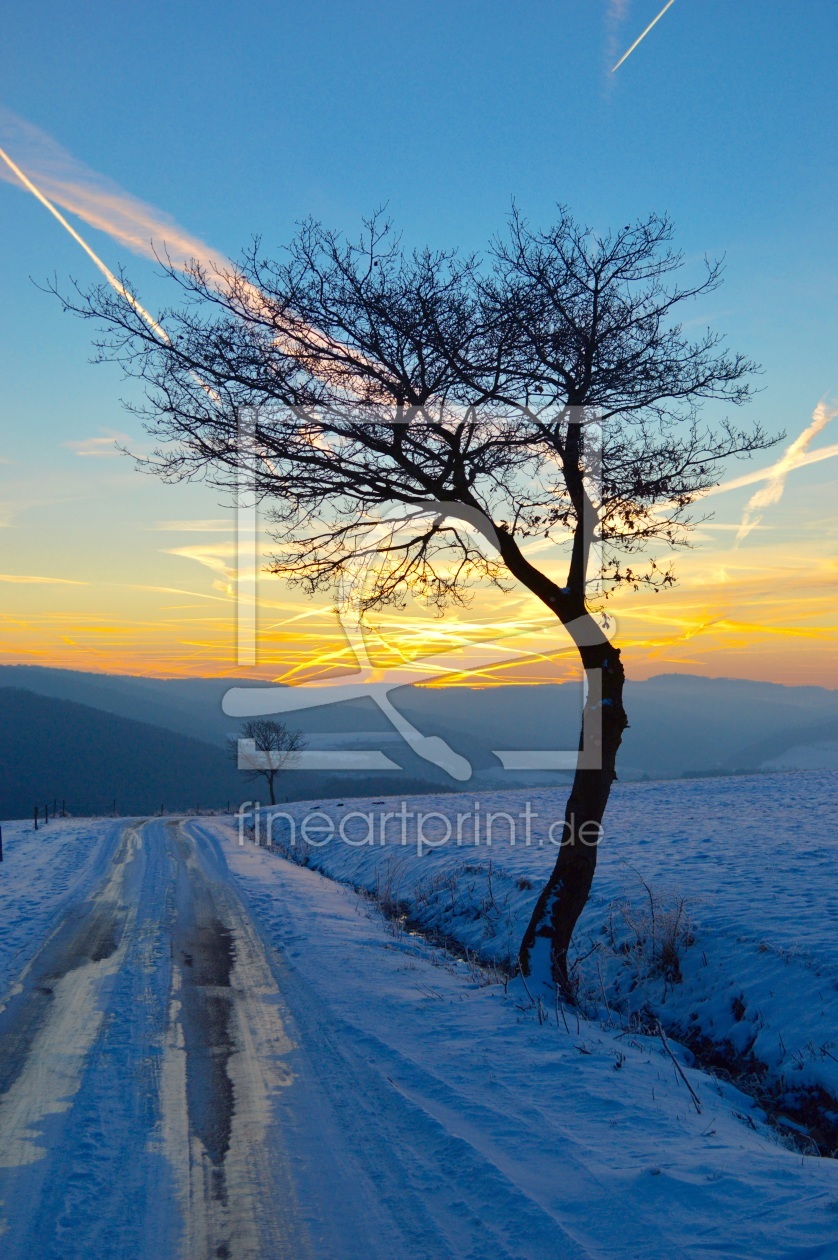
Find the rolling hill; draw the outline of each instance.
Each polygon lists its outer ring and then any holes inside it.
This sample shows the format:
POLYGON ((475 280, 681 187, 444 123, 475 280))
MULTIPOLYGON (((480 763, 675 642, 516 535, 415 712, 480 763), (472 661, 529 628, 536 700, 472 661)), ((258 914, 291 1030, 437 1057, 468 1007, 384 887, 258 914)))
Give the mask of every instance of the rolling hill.
POLYGON ((75 815, 111 813, 115 801, 117 813, 130 815, 179 810, 225 806, 228 798, 235 800, 242 790, 239 776, 222 749, 161 728, 119 717, 86 705, 35 695, 20 689, 0 688, 0 818, 31 818, 34 805, 65 801, 68 812, 75 815))

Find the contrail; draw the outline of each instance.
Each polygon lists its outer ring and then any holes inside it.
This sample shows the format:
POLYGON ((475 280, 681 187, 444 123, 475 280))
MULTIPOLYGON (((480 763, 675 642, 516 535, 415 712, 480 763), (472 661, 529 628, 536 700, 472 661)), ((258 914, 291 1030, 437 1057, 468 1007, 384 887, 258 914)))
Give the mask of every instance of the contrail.
MULTIPOLYGON (((38 185, 0 147, 0 177, 31 192, 84 250, 116 292, 124 297, 163 341, 170 342, 164 330, 130 293, 58 210, 59 205, 144 258, 159 262, 161 246, 177 270, 187 270, 192 260, 209 269, 211 284, 220 291, 225 291, 253 315, 271 320, 263 293, 240 274, 231 261, 175 222, 168 214, 136 198, 71 155, 39 128, 0 106, 0 137, 11 137, 26 154, 26 166, 38 181, 38 185)), ((275 345, 290 357, 304 349, 346 351, 346 347, 300 320, 290 334, 274 336, 275 345)), ((351 392, 363 394, 369 383, 348 369, 340 370, 324 362, 318 370, 323 377, 332 375, 351 392)), ((367 357, 356 351, 356 361, 372 365, 367 357)))
POLYGON ((767 484, 755 493, 747 503, 736 538, 736 543, 740 543, 762 519, 762 510, 781 501, 788 473, 807 462, 808 447, 815 436, 825 428, 828 423, 838 415, 838 409, 831 410, 821 401, 814 410, 811 423, 788 447, 777 462, 767 472, 767 484))
MULTIPOLYGON (((702 494, 703 499, 722 493, 746 487, 762 481, 771 480, 774 474, 774 466, 767 469, 759 470, 725 481, 716 486, 711 487, 702 494)), ((805 467, 838 456, 838 442, 831 445, 819 448, 814 451, 808 451, 797 459, 795 463, 795 469, 805 467)))
POLYGON ((127 289, 85 240, 72 226, 56 207, 1 147, 0 158, 26 188, 55 218, 85 252, 116 292, 125 298, 160 339, 168 344, 169 338, 164 329, 127 289))
MULTIPOLYGON (((80 163, 38 129, 2 109, 0 124, 8 132, 10 118, 21 139, 33 149, 39 184, 47 186, 49 195, 0 146, 0 177, 20 185, 33 195, 73 238, 117 293, 127 300, 162 343, 171 344, 166 331, 139 302, 58 209, 56 202, 141 256, 158 262, 154 241, 155 237, 167 251, 177 251, 173 266, 184 271, 192 258, 215 273, 210 280, 218 288, 231 290, 234 269, 229 260, 169 219, 168 215, 136 199, 80 163)), ((293 355, 300 343, 319 349, 340 348, 336 342, 301 322, 294 338, 275 336, 276 346, 293 355)), ((264 295, 236 272, 234 295, 252 312, 263 317, 266 311, 264 295)), ((215 392, 196 376, 196 380, 211 397, 218 398, 215 392)), ((345 383, 351 387, 356 378, 347 373, 345 383)))
POLYGON ((612 74, 621 66, 649 33, 675 1, 673 0, 668 0, 663 8, 629 48, 612 69, 612 74))
MULTIPOLYGON (((134 253, 155 262, 161 245, 171 255, 179 268, 188 259, 199 259, 221 270, 230 265, 223 256, 179 225, 166 213, 132 195, 76 158, 40 129, 0 106, 0 142, 8 151, 13 152, 46 197, 55 205, 76 216, 95 229, 104 232, 127 247, 134 253)), ((0 164, 0 178, 16 183, 15 175, 0 164)))
MULTIPOLYGON (((171 345, 171 340, 165 330, 124 285, 79 233, 73 227, 50 200, 1 147, 0 158, 28 191, 47 209, 83 250, 104 276, 110 286, 127 301, 162 343, 171 345)), ((218 401, 218 394, 192 370, 190 374, 211 400, 218 401)))

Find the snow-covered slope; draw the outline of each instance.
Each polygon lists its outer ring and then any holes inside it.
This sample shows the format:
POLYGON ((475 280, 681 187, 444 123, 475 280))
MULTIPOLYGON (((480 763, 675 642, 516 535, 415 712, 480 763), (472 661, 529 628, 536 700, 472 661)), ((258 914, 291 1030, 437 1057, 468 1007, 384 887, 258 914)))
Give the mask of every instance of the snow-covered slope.
MULTIPOLYGON (((801 1111, 818 1088, 838 1096, 838 773, 785 774, 617 786, 609 805, 593 893, 577 931, 579 993, 585 1006, 617 1021, 652 1014, 694 1047, 730 1067, 762 1074, 779 1110, 801 1111)), ((293 804, 273 823, 273 838, 288 856, 373 893, 423 927, 449 937, 488 961, 512 961, 538 892, 553 865, 557 851, 549 836, 560 837, 564 803, 561 792, 485 794, 470 800, 426 797, 408 800, 403 824, 398 801, 325 803, 318 808, 346 837, 306 844, 298 824, 315 807, 293 804), (525 837, 527 805, 531 813, 529 845, 525 837), (487 844, 487 816, 497 815, 487 844), (371 819, 374 843, 364 843, 371 819), (452 837, 442 843, 451 821, 452 837)))
POLYGON ((769 770, 785 770, 790 769, 809 770, 816 769, 837 771, 838 767, 838 741, 825 740, 807 744, 797 744, 765 762, 763 768, 769 770))
POLYGON ((378 1249, 433 1260, 481 1260, 484 1256, 563 1260, 683 1260, 710 1256, 735 1260, 835 1256, 838 1163, 786 1150, 747 1097, 731 1085, 684 1066, 682 1079, 658 1039, 624 1033, 566 1012, 567 1025, 552 1004, 539 1014, 464 962, 457 962, 381 916, 349 890, 250 844, 239 847, 231 830, 216 821, 200 825, 224 840, 227 861, 255 917, 286 962, 284 989, 311 1060, 345 1125, 341 1133, 328 1118, 318 1128, 316 1143, 346 1167, 353 1167, 340 1147, 348 1140, 362 1169, 354 1194, 360 1202, 371 1184, 380 1210, 392 1211, 410 1232, 409 1246, 401 1250, 386 1223, 372 1222, 357 1255, 378 1255, 378 1249))

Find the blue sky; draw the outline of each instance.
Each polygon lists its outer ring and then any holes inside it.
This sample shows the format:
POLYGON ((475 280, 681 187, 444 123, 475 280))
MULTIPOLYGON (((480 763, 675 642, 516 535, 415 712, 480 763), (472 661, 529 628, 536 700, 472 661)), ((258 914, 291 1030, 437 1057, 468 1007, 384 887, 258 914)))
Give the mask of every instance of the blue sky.
MULTIPOLYGON (((820 399, 835 395, 835 8, 823 0, 784 2, 678 0, 615 76, 608 69, 656 13, 661 0, 557 0, 520 7, 497 3, 247 4, 58 5, 36 2, 6 13, 0 56, 1 106, 42 129, 73 155, 228 255, 258 232, 268 250, 280 245, 307 213, 351 233, 365 213, 385 202, 410 243, 478 248, 501 226, 513 196, 532 220, 545 223, 559 200, 597 228, 621 223, 653 210, 672 214, 679 243, 696 265, 705 252, 727 255, 727 283, 694 317, 727 331, 732 345, 765 364, 764 391, 755 405, 769 426, 800 432, 820 399)), ((89 329, 67 317, 28 278, 96 279, 82 253, 31 197, 6 183, 0 185, 0 366, 3 381, 5 502, 10 528, 0 531, 3 572, 112 573, 122 550, 127 568, 150 580, 184 578, 183 560, 164 555, 147 537, 158 518, 218 514, 199 490, 163 489, 114 460, 80 459, 70 444, 110 431, 133 431, 117 405, 123 388, 114 369, 89 367, 89 329)), ((833 465, 828 461, 796 472, 775 519, 790 527, 823 516, 832 489, 833 465)), ((100 232, 83 231, 110 266, 121 260, 154 310, 167 298, 151 267, 100 232)), ((44 594, 14 590, 19 614, 44 594)), ((0 122, 10 153, 16 136, 0 122)))

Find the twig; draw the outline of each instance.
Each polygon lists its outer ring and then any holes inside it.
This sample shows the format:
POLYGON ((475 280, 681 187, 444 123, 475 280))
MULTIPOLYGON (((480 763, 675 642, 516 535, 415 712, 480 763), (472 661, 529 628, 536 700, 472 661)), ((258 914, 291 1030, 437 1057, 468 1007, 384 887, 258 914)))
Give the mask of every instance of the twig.
POLYGON ((518 968, 523 985, 531 1003, 535 1006, 535 1000, 532 995, 527 984, 520 961, 519 959, 518 968))
POLYGON ((656 919, 654 897, 650 886, 638 870, 620 854, 618 852, 617 856, 637 877, 643 885, 648 895, 650 906, 653 952, 656 942, 656 919))
POLYGON ((597 967, 603 999, 608 1016, 608 1026, 611 1027, 611 1010, 607 999, 600 965, 598 956, 597 958, 597 967))
POLYGON ((563 1003, 560 1002, 559 989, 559 985, 556 983, 555 996, 556 1010, 557 1028, 558 1024, 559 1011, 561 1010, 562 1021, 563 1021, 566 1032, 569 1036, 569 1029, 566 1018, 563 1003))
POLYGON ((488 888, 491 906, 496 909, 498 908, 494 896, 492 880, 492 860, 490 859, 487 870, 488 884, 488 888))
POLYGON ((686 1086, 691 1096, 694 1105, 698 1114, 702 1114, 702 1107, 698 1096, 688 1080, 682 1068, 670 1048, 659 1020, 656 1020, 656 1028, 664 1048, 667 1054, 670 1058, 683 1082, 686 1086))

